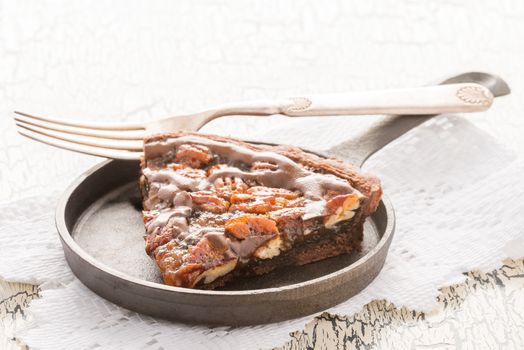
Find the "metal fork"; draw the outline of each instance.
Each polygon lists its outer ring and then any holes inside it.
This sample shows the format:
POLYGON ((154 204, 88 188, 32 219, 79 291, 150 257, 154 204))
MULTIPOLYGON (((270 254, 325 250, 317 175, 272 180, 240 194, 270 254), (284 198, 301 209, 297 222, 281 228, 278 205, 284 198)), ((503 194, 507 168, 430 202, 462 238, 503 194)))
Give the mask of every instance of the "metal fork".
POLYGON ((152 134, 180 130, 197 131, 208 122, 219 117, 234 115, 251 115, 260 116, 280 114, 292 117, 381 114, 410 115, 424 115, 445 113, 486 111, 491 105, 494 97, 510 94, 509 86, 500 78, 494 75, 478 72, 469 72, 449 78, 438 85, 418 88, 377 91, 353 92, 337 94, 297 97, 279 100, 255 101, 230 104, 193 114, 176 116, 144 123, 132 124, 106 124, 65 120, 36 116, 17 111, 14 118, 20 134, 37 141, 61 148, 77 152, 114 159, 139 159, 142 154, 144 137, 152 134))

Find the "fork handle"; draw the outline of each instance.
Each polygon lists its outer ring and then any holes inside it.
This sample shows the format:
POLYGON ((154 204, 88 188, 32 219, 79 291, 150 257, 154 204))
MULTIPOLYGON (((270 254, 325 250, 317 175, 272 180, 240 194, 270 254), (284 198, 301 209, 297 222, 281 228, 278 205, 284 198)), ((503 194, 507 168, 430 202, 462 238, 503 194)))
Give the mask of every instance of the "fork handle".
POLYGON ((325 116, 348 115, 386 114, 409 115, 422 115, 446 113, 471 112, 485 111, 490 107, 493 101, 493 95, 488 89, 478 84, 469 83, 413 88, 377 91, 369 91, 295 97, 278 101, 255 101, 229 105, 216 111, 215 117, 229 115, 264 115, 281 114, 289 116, 325 116))

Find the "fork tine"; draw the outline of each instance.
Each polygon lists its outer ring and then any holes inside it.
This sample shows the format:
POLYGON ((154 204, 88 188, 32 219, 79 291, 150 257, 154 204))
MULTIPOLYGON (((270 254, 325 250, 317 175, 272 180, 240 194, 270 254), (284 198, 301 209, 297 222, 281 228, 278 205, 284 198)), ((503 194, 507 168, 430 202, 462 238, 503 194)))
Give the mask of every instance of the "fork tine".
POLYGON ((118 131, 106 130, 100 130, 68 126, 40 120, 41 119, 35 119, 18 113, 14 118, 16 122, 27 124, 46 129, 63 132, 70 134, 82 135, 100 138, 131 140, 142 140, 145 135, 145 131, 141 130, 128 130, 130 131, 122 130, 118 131))
POLYGON ((131 151, 141 151, 143 148, 143 142, 136 140, 124 140, 104 139, 89 137, 78 135, 73 135, 62 132, 50 130, 27 124, 21 122, 17 122, 16 125, 20 127, 46 136, 74 143, 103 148, 115 149, 131 151))
POLYGON ((83 128, 91 129, 104 130, 145 130, 145 125, 142 123, 131 124, 125 123, 109 124, 111 123, 99 123, 76 121, 72 121, 55 118, 44 117, 31 115, 20 111, 15 111, 14 113, 28 118, 35 119, 46 122, 68 126, 83 128))
POLYGON ((45 136, 46 135, 39 134, 28 129, 18 128, 18 132, 22 135, 36 141, 60 148, 77 152, 96 156, 114 159, 135 160, 139 160, 142 154, 141 152, 131 152, 119 150, 107 149, 73 143, 45 136))

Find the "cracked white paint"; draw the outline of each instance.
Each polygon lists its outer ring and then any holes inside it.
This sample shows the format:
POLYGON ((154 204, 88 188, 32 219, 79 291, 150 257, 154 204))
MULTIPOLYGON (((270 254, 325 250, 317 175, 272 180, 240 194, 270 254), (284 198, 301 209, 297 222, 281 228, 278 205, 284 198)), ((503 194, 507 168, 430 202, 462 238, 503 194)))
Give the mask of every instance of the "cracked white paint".
POLYGON ((432 310, 424 312, 396 306, 385 300, 376 300, 364 306, 359 312, 346 317, 323 313, 307 324, 304 330, 292 332, 291 340, 277 350, 322 349, 450 349, 521 349, 524 345, 523 301, 524 297, 524 260, 507 259, 501 267, 489 273, 474 271, 466 274, 467 278, 464 282, 442 288, 438 297, 438 307, 432 310))

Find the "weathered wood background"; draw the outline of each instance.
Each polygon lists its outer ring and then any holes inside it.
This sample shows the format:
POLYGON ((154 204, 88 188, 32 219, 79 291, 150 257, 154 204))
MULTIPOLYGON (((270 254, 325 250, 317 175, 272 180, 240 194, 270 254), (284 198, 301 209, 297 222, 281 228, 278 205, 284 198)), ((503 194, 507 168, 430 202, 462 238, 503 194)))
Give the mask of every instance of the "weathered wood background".
MULTIPOLYGON (((438 308, 431 310, 412 310, 394 305, 386 300, 376 300, 364 306, 361 311, 353 315, 337 315, 322 313, 309 322, 303 330, 298 330, 290 335, 290 341, 274 349, 280 350, 319 349, 400 349, 515 349, 524 348, 524 259, 518 260, 507 259, 499 269, 489 272, 473 271, 465 274, 466 278, 463 283, 441 288, 438 298, 438 308)), ((38 287, 34 285, 0 282, 0 349, 16 350, 26 348, 21 342, 13 337, 12 332, 15 325, 23 323, 26 316, 25 311, 33 298, 38 298, 38 287)))

